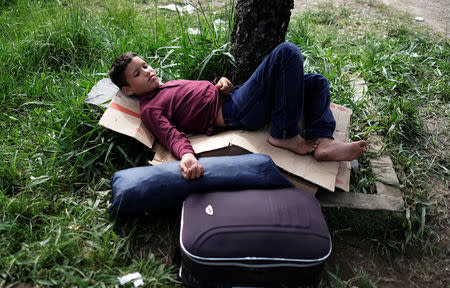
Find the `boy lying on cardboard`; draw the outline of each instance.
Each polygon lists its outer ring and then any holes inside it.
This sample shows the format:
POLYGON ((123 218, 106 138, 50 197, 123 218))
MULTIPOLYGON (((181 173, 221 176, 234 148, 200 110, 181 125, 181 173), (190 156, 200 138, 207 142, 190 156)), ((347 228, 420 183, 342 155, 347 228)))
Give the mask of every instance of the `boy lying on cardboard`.
POLYGON ((268 143, 302 155, 311 153, 317 161, 349 161, 357 158, 366 152, 366 142, 362 140, 357 142, 347 143, 335 141, 332 137, 336 124, 330 109, 330 93, 328 83, 325 77, 319 74, 304 74, 301 51, 292 43, 282 43, 271 52, 243 85, 235 88, 227 78, 223 77, 212 83, 208 81, 174 80, 164 83, 159 80, 154 69, 135 53, 126 53, 119 56, 112 65, 109 74, 112 82, 118 86, 124 94, 139 97, 141 118, 146 126, 169 150, 180 161, 179 165, 183 178, 194 179, 204 175, 204 170, 196 158, 192 147, 184 132, 195 132, 210 135, 224 129, 256 130, 262 127, 271 120, 272 126, 268 143), (305 129, 301 130, 298 124, 302 117, 305 123, 305 129))

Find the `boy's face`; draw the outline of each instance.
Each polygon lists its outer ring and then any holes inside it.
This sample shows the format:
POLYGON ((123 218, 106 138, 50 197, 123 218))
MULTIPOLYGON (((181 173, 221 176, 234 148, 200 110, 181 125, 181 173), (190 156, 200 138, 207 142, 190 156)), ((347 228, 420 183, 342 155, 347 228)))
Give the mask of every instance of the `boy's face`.
POLYGON ((133 95, 140 96, 147 93, 152 91, 160 86, 161 84, 156 74, 155 70, 151 67, 143 60, 137 56, 132 59, 132 60, 127 66, 124 72, 125 78, 128 84, 127 86, 122 87, 122 91, 127 95, 133 95))

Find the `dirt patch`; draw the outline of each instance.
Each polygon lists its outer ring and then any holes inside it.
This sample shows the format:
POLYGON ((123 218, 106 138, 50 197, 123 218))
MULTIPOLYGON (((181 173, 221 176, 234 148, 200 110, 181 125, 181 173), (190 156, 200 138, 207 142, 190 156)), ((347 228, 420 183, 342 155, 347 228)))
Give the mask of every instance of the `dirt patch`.
POLYGON ((439 252, 435 255, 429 255, 421 257, 414 256, 408 257, 404 256, 395 258, 389 261, 387 257, 380 256, 374 248, 370 249, 371 245, 360 241, 360 239, 349 237, 344 237, 343 239, 334 242, 334 251, 327 263, 329 271, 345 281, 349 287, 354 286, 361 275, 357 275, 361 272, 380 288, 423 287, 449 287, 450 283, 450 260, 448 257, 448 250, 439 252))
MULTIPOLYGON (((414 19, 417 17, 423 17, 423 23, 435 31, 442 33, 448 37, 450 36, 450 6, 448 0, 433 0, 429 1, 417 0, 380 0, 380 2, 399 11, 406 12, 414 19)), ((294 8, 291 12, 294 14, 315 6, 322 3, 331 3, 335 6, 343 6, 343 5, 355 8, 360 9, 364 6, 367 7, 377 2, 374 0, 336 0, 332 1, 328 0, 294 0, 294 8)))
POLYGON ((436 31, 444 33, 448 36, 450 36, 450 6, 448 0, 434 0, 430 1, 416 0, 381 0, 384 4, 403 12, 406 12, 415 17, 423 17, 423 22, 436 31))

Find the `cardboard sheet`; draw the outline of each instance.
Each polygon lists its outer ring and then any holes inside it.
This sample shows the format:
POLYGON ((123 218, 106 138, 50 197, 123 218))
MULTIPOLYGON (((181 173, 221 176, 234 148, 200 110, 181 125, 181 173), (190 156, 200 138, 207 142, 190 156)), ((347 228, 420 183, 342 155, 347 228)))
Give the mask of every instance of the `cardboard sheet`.
POLYGON ((141 120, 140 116, 139 103, 138 99, 126 96, 122 92, 118 91, 113 97, 111 102, 99 121, 99 125, 100 125, 112 130, 134 138, 151 148, 155 139, 155 137, 150 133, 141 120))
MULTIPOLYGON (((350 127, 350 123, 352 111, 351 109, 338 105, 331 103, 330 108, 336 121, 336 129, 333 135, 336 140, 343 142, 347 142, 349 138, 350 127)), ((350 181, 351 165, 350 161, 341 161, 339 164, 338 173, 337 173, 335 186, 340 189, 344 191, 348 192, 350 188, 350 181)))
MULTIPOLYGON (((339 162, 335 161, 323 162, 318 162, 311 155, 301 156, 287 150, 275 147, 268 143, 269 131, 269 126, 257 131, 227 131, 211 136, 195 134, 189 137, 194 150, 198 154, 205 154, 216 151, 215 155, 222 153, 230 153, 230 147, 240 147, 252 153, 260 153, 269 155, 278 167, 295 177, 304 179, 329 191, 334 191, 336 186, 345 191, 349 191, 350 162, 339 162)), ((154 146, 154 136, 148 131, 141 121, 139 113, 139 100, 125 95, 116 89, 104 89, 100 88, 100 92, 94 88, 96 97, 101 97, 104 104, 107 97, 113 99, 100 120, 99 124, 109 129, 135 138, 150 148, 154 146), (101 91, 109 95, 102 95, 101 91)), ((330 107, 337 122, 336 130, 334 136, 336 140, 345 142, 348 138, 352 110, 332 103, 330 107)), ((162 145, 155 145, 154 150, 155 156, 151 164, 156 164, 176 160, 162 145)), ((107 87, 111 88, 111 84, 106 83, 107 87)), ((103 79, 107 82, 110 79, 103 79)), ((105 81, 100 84, 105 85, 105 81)))

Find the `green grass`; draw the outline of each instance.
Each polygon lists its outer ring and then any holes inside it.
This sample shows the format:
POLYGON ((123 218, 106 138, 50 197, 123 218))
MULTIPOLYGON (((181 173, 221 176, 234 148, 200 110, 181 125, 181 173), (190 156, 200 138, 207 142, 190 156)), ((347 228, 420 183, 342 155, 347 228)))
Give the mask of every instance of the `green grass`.
MULTIPOLYGON (((345 281, 341 279, 338 275, 339 267, 336 267, 337 272, 335 273, 329 271, 329 267, 325 267, 325 271, 327 275, 328 284, 327 282, 328 287, 339 288, 355 287, 368 288, 376 288, 376 285, 362 268, 356 269, 352 269, 355 276, 345 281)), ((319 287, 327 287, 323 281, 319 287)))
MULTIPOLYGON (((212 79, 218 75, 228 75, 234 59, 228 52, 234 7, 227 2, 214 13, 209 5, 204 5, 195 13, 190 15, 156 9, 163 1, 17 1, 0 1, 0 152, 0 286, 11 287, 19 283, 59 287, 118 286, 117 277, 131 272, 140 271, 148 287, 173 287, 177 285, 175 268, 170 265, 171 254, 176 247, 177 215, 167 217, 148 215, 139 219, 110 219, 107 213, 110 197, 109 178, 114 171, 137 165, 145 165, 152 155, 145 146, 96 125, 102 113, 84 104, 83 100, 97 81, 105 77, 114 58, 123 52, 133 51, 143 56, 155 67, 164 81, 175 78, 212 79), (191 35, 188 28, 196 28, 202 33, 191 35), (223 29, 214 22, 222 18, 223 29)), ((366 139, 370 133, 377 133, 383 136, 401 182, 407 208, 403 214, 372 216, 356 211, 362 226, 375 217, 381 217, 373 223, 391 223, 362 229, 360 236, 371 239, 383 254, 404 253, 413 246, 426 249, 434 235, 429 225, 440 216, 430 201, 431 179, 444 182, 449 176, 449 156, 440 140, 448 136, 448 128, 442 130, 438 138, 424 127, 427 120, 434 119, 442 126, 449 126, 449 77, 450 49, 448 40, 417 27, 405 17, 394 15, 382 5, 369 1, 381 17, 367 17, 345 7, 337 9, 328 5, 304 13, 291 20, 287 39, 301 47, 304 54, 306 71, 323 73, 330 80, 333 101, 354 109, 351 139, 366 139), (350 80, 355 75, 365 79, 369 88, 366 99, 354 100, 350 80)), ((361 170, 353 179, 352 189, 365 193, 374 193, 368 154, 360 162, 361 170)), ((330 229, 338 231, 357 224, 351 221, 352 214, 329 211, 326 219, 345 219, 337 223, 330 220, 330 229)), ((361 287, 374 287, 362 271, 355 271, 355 279, 342 285, 368 282, 361 287)), ((339 278, 331 273, 327 279, 339 282, 339 278)))

